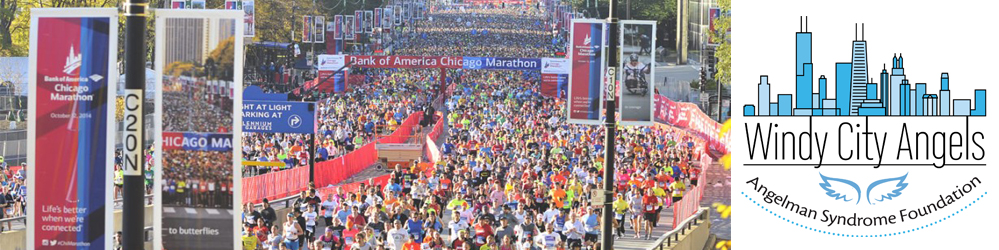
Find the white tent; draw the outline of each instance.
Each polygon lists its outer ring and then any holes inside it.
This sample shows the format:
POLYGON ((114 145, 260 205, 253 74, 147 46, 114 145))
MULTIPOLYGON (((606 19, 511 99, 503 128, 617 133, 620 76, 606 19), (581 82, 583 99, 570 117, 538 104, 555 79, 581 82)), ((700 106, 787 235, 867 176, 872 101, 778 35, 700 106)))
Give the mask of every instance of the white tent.
MULTIPOLYGON (((152 69, 146 68, 145 92, 145 99, 151 99, 155 97, 156 72, 152 69)), ((125 74, 119 76, 117 88, 117 96, 124 96, 125 74)))

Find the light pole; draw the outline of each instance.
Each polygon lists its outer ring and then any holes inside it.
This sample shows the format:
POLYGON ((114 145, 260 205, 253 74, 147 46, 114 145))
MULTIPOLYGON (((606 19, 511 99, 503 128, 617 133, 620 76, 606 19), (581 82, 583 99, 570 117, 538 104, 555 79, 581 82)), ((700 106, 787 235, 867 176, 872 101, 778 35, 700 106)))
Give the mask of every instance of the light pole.
POLYGON ((125 125, 123 133, 123 169, 124 175, 123 192, 122 237, 123 249, 142 249, 144 241, 144 188, 144 131, 145 124, 142 105, 145 99, 145 45, 146 19, 148 4, 147 0, 127 0, 123 5, 126 26, 125 35, 125 54, 124 58, 125 72, 125 80, 124 117, 125 125))
POLYGON ((616 15, 618 0, 610 0, 608 16, 607 20, 610 30, 608 46, 608 75, 607 88, 604 93, 607 97, 605 103, 606 107, 605 130, 605 147, 604 180, 603 184, 604 194, 604 201, 602 215, 602 224, 601 228, 602 236, 602 242, 601 249, 608 250, 614 249, 613 238, 613 205, 615 162, 616 114, 616 90, 615 68, 618 64, 619 57, 618 53, 619 33, 618 21, 616 15))

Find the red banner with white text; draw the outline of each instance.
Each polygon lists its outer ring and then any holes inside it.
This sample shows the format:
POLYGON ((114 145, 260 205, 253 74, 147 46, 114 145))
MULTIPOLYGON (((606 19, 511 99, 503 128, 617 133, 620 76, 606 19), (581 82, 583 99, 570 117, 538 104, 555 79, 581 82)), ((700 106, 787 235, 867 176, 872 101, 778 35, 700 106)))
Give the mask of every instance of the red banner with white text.
POLYGON ((306 167, 300 167, 246 178, 242 178, 242 192, 243 202, 250 202, 257 203, 261 201, 265 198, 273 200, 293 195, 299 192, 305 188, 308 182, 309 169, 306 167))
POLYGON ((690 130, 708 141, 708 146, 713 150, 725 155, 729 149, 728 141, 730 132, 723 135, 719 135, 722 125, 712 119, 704 113, 694 103, 675 102, 662 95, 655 95, 655 121, 690 130))

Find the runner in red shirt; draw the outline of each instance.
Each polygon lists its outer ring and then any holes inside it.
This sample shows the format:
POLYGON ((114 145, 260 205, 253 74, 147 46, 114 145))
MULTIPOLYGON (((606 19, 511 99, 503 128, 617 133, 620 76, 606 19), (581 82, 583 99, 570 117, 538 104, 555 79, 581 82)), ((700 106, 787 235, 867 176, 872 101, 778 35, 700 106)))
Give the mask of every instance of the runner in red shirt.
POLYGON ((475 227, 475 235, 474 242, 476 247, 480 247, 485 244, 487 238, 494 235, 494 232, 492 228, 484 218, 480 218, 478 223, 475 227))
POLYGON ((646 189, 646 193, 642 200, 643 204, 644 218, 646 221, 645 226, 647 235, 646 236, 646 240, 651 239, 651 233, 653 228, 652 223, 656 218, 656 208, 658 204, 658 200, 654 194, 653 189, 646 189))

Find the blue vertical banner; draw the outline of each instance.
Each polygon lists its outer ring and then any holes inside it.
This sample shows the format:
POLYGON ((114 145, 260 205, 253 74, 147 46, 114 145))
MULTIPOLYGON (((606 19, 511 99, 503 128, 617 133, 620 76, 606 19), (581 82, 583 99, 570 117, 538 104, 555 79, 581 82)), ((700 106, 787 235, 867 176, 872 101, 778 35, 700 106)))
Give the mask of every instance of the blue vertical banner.
POLYGON ((596 19, 572 19, 570 37, 570 58, 571 72, 569 76, 568 104, 568 122, 580 124, 599 124, 600 120, 603 97, 603 77, 606 66, 606 22, 596 19))
POLYGON ((114 140, 113 106, 109 104, 109 96, 114 94, 117 80, 117 73, 110 72, 117 59, 117 11, 113 9, 31 9, 28 113, 35 116, 28 120, 28 164, 33 168, 28 171, 28 231, 26 245, 17 247, 13 242, 3 242, 0 246, 5 249, 110 249, 112 208, 107 207, 113 199, 111 177, 112 171, 115 167, 112 153, 114 140))

